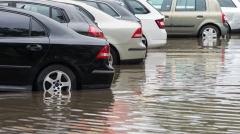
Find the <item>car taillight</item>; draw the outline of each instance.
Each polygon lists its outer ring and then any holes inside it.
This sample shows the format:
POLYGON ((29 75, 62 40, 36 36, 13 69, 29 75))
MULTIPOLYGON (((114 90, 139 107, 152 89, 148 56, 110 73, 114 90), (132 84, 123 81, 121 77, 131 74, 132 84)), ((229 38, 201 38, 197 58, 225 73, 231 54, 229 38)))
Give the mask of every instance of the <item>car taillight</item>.
POLYGON ((89 26, 89 34, 94 37, 103 38, 104 38, 104 35, 102 31, 98 28, 94 26, 89 26))
POLYGON ((164 28, 165 27, 164 24, 164 19, 159 19, 161 20, 156 20, 156 22, 160 29, 164 28))
POLYGON ((98 59, 108 59, 110 56, 110 46, 108 45, 106 46, 104 46, 97 56, 98 59))
POLYGON ((132 38, 142 38, 142 28, 138 28, 133 35, 132 38))
POLYGON ((228 22, 226 20, 226 17, 224 13, 222 13, 222 22, 224 23, 228 22))

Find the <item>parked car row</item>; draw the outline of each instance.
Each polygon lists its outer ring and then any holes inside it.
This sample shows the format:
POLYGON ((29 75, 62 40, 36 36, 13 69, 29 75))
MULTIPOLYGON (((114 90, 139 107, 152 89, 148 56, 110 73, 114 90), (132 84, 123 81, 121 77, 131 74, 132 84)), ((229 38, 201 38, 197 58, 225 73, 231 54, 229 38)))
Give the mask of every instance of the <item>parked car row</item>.
POLYGON ((226 20, 219 5, 227 5, 227 3, 221 4, 222 0, 118 0, 40 0, 0 0, 0 17, 5 19, 0 19, 0 43, 2 48, 0 62, 0 85, 0 89, 30 89, 34 87, 39 90, 49 90, 54 91, 85 88, 110 88, 114 74, 114 68, 110 65, 115 65, 124 63, 133 64, 141 63, 145 58, 148 48, 157 48, 166 44, 167 35, 193 35, 205 38, 206 37, 216 38, 227 34, 229 28, 234 28, 231 22, 226 20))

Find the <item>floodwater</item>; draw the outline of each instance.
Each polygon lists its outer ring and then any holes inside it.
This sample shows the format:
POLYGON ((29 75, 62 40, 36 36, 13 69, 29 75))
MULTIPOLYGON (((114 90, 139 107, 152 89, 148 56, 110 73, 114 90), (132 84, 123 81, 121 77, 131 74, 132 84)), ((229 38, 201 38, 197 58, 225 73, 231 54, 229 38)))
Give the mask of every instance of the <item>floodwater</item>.
POLYGON ((230 39, 215 40, 211 39, 204 40, 193 38, 170 38, 165 46, 158 49, 150 50, 144 64, 138 65, 129 65, 115 66, 116 72, 115 78, 111 89, 95 90, 83 90, 79 91, 63 92, 61 96, 54 96, 46 92, 29 92, 25 93, 13 92, 9 93, 5 92, 0 92, 0 132, 5 133, 70 133, 82 133, 97 134, 101 133, 110 134, 118 133, 123 134, 128 133, 132 134, 151 133, 178 134, 191 134, 196 133, 209 134, 213 134, 217 133, 222 134, 236 134, 240 132, 240 46, 240 35, 232 35, 230 39))

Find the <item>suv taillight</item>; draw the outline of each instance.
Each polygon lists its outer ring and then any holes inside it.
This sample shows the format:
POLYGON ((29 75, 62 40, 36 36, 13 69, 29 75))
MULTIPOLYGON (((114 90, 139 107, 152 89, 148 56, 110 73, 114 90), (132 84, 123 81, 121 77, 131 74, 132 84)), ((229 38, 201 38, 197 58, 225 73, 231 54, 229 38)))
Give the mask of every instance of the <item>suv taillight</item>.
POLYGON ((226 20, 226 17, 224 13, 222 13, 222 22, 224 23, 228 22, 226 20))
POLYGON ((89 26, 89 34, 94 37, 103 38, 104 38, 104 35, 102 31, 98 28, 94 26, 89 26))
POLYGON ((133 35, 132 38, 142 38, 142 28, 138 28, 133 35))
POLYGON ((163 29, 165 27, 164 24, 164 19, 159 19, 161 20, 156 20, 156 22, 160 29, 163 29))
POLYGON ((104 46, 97 56, 98 59, 108 59, 110 56, 110 47, 111 46, 108 45, 104 46))

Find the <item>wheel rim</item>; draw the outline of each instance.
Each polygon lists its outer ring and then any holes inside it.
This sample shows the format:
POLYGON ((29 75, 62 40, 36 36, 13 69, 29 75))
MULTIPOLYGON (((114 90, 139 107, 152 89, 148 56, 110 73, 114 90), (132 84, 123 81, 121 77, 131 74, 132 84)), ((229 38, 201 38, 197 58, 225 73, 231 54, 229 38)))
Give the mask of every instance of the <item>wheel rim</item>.
POLYGON ((111 65, 113 65, 114 60, 111 53, 110 52, 109 63, 111 65))
POLYGON ((215 29, 211 28, 207 28, 203 31, 202 36, 204 38, 217 38, 217 33, 215 29))
POLYGON ((213 38, 203 38, 202 41, 204 47, 212 47, 217 46, 217 39, 213 38))
POLYGON ((53 71, 48 74, 45 78, 43 84, 44 91, 54 92, 58 93, 62 91, 63 90, 70 90, 71 88, 71 81, 68 75, 64 72, 57 70, 55 71, 53 71))

